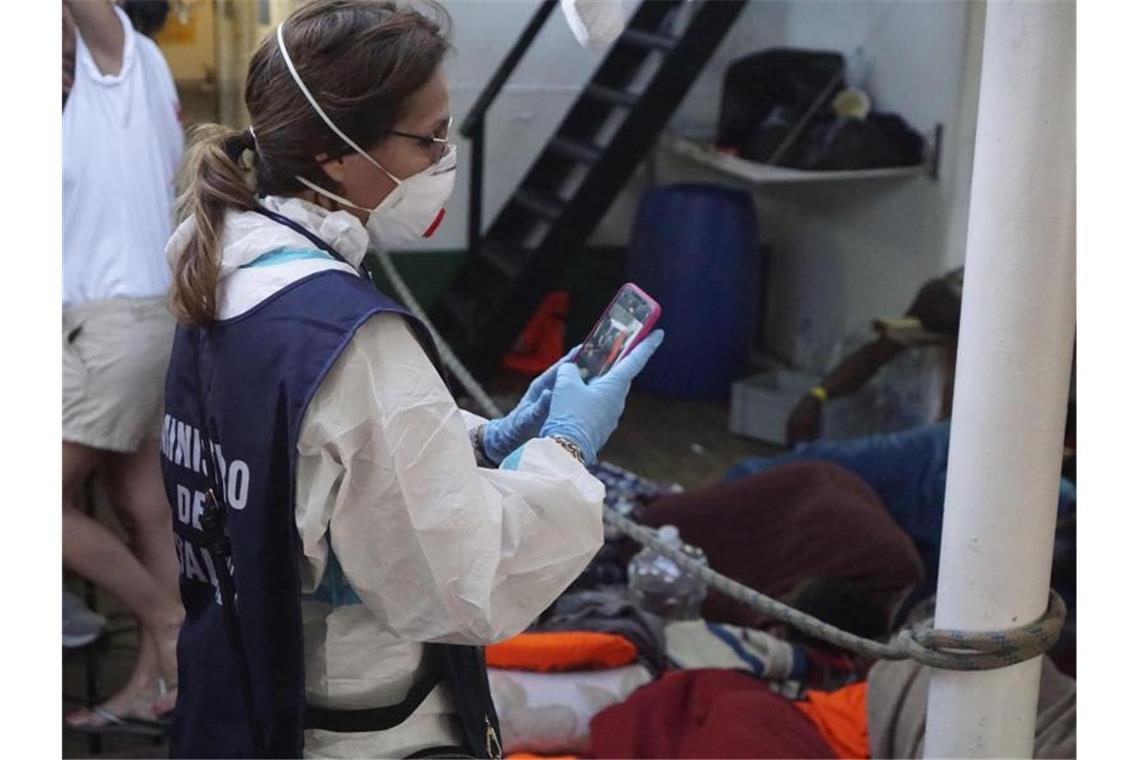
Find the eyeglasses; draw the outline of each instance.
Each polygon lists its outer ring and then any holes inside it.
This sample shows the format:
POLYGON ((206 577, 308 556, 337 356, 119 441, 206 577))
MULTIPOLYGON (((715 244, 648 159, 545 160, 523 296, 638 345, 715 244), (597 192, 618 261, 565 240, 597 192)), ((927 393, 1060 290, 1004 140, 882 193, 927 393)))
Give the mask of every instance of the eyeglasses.
POLYGON ((444 154, 449 143, 448 137, 453 120, 449 119, 446 125, 436 132, 442 132, 442 135, 436 134, 430 134, 424 135, 405 132, 393 129, 387 131, 387 134, 404 137, 416 141, 419 146, 429 152, 434 163, 438 161, 444 154))

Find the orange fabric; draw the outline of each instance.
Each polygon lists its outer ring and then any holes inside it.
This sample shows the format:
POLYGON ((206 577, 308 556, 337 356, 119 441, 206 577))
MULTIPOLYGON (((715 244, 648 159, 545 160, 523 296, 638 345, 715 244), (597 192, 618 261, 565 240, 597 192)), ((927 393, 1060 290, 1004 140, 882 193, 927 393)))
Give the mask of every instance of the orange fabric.
POLYGON ((569 292, 555 291, 547 294, 518 338, 511 352, 504 357, 502 364, 504 368, 524 374, 537 375, 559 360, 565 352, 564 345, 565 320, 570 304, 569 292))
POLYGON ((835 752, 838 758, 865 760, 870 758, 866 704, 867 682, 863 681, 832 692, 807 690, 805 701, 795 703, 796 707, 816 725, 824 739, 835 752))
POLYGON ((597 632, 539 632, 535 633, 523 633, 499 643, 486 647, 486 662, 489 667, 541 672, 608 669, 627 665, 637 660, 637 649, 632 643, 619 635, 597 632))
POLYGON ((522 752, 524 753, 512 753, 505 756, 507 760, 578 760, 578 756, 572 755, 540 755, 522 752))

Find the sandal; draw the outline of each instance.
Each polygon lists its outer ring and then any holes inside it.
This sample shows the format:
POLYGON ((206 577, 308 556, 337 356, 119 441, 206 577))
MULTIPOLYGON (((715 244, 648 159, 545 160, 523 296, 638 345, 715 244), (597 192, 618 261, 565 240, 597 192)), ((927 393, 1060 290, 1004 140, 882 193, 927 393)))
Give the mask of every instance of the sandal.
MULTIPOLYGON (((174 704, 166 704, 161 710, 153 710, 153 717, 145 717, 119 714, 101 705, 97 705, 74 716, 85 722, 77 722, 70 716, 64 719, 64 729, 77 732, 99 734, 112 733, 132 733, 151 736, 162 735, 168 730, 174 711, 174 704)), ((168 686, 161 677, 158 681, 158 696, 150 703, 150 707, 169 701, 168 697, 177 689, 168 686)))
MULTIPOLYGON (((101 734, 120 733, 150 736, 160 736, 166 733, 169 726, 169 715, 158 716, 153 720, 130 716, 121 716, 101 706, 96 706, 85 712, 97 720, 89 722, 79 723, 67 718, 64 719, 64 730, 74 732, 90 734, 101 734)), ((85 717, 81 712, 79 718, 85 717)))
POLYGON ((158 696, 151 705, 156 707, 154 719, 150 722, 168 726, 172 720, 177 699, 178 683, 168 684, 161 676, 158 680, 158 696))

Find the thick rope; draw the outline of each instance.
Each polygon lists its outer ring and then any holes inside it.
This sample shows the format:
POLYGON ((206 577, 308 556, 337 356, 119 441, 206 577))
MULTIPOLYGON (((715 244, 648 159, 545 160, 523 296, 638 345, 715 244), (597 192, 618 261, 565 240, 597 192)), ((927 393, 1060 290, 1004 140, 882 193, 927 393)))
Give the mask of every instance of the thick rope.
POLYGON ((797 610, 716 572, 682 551, 659 540, 655 530, 638 524, 611 509, 606 509, 603 516, 607 524, 669 559, 713 588, 763 614, 794 627, 804 633, 861 655, 876 659, 900 660, 909 658, 929 666, 949 670, 985 670, 1005 667, 1044 654, 1059 638, 1066 613, 1065 604, 1059 595, 1052 591, 1047 609, 1039 619, 1027 625, 1000 631, 969 632, 960 630, 937 630, 929 627, 929 622, 899 631, 889 643, 859 637, 797 610))
MULTIPOLYGON (((791 626, 808 635, 869 658, 892 660, 912 659, 922 664, 945 670, 973 671, 1003 668, 1045 654, 1058 640, 1067 612, 1062 598, 1051 589, 1046 611, 1034 622, 1009 629, 988 631, 968 631, 952 629, 933 629, 931 620, 901 630, 887 643, 854 635, 795 609, 719 573, 658 538, 656 530, 640 525, 608 506, 603 509, 603 519, 610 526, 643 545, 672 560, 685 571, 697 577, 711 587, 763 614, 791 626)), ((386 275, 405 304, 428 327, 444 361, 490 419, 502 416, 502 412, 465 368, 451 349, 437 332, 400 276, 386 253, 380 252, 379 259, 386 275)))

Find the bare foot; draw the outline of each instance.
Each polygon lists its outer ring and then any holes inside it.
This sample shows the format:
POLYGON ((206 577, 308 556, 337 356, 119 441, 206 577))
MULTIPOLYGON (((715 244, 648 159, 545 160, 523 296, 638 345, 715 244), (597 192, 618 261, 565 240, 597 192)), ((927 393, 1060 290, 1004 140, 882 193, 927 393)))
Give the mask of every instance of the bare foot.
POLYGON ((150 640, 150 646, 156 651, 159 675, 164 684, 164 690, 176 692, 178 680, 177 655, 177 642, 184 615, 179 605, 178 615, 169 622, 155 628, 145 629, 143 635, 150 640))
POLYGON ((179 625, 170 624, 159 629, 145 628, 140 629, 140 651, 138 660, 130 681, 135 689, 155 690, 157 707, 160 714, 172 710, 177 692, 178 675, 176 653, 179 625))
POLYGON ((178 693, 177 688, 177 683, 167 684, 164 679, 159 681, 158 688, 159 695, 154 701, 153 706, 158 716, 165 717, 173 713, 177 700, 178 693))
POLYGON ((177 695, 177 669, 174 651, 176 643, 178 626, 172 624, 160 629, 163 640, 158 640, 159 634, 148 628, 140 628, 140 640, 139 653, 131 677, 121 690, 97 708, 76 711, 64 718, 68 725, 77 728, 101 728, 126 720, 154 721, 168 715, 174 708, 177 695))
POLYGON ((70 714, 64 719, 68 726, 75 728, 100 728, 130 720, 153 722, 158 721, 173 708, 173 703, 169 699, 169 694, 163 694, 157 682, 152 684, 147 688, 141 689, 131 686, 122 690, 94 709, 81 709, 70 714))

